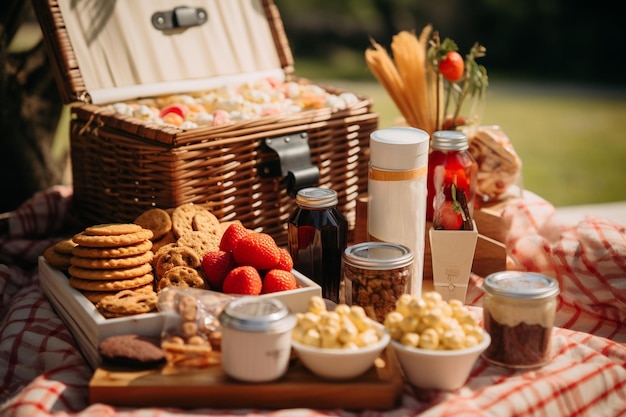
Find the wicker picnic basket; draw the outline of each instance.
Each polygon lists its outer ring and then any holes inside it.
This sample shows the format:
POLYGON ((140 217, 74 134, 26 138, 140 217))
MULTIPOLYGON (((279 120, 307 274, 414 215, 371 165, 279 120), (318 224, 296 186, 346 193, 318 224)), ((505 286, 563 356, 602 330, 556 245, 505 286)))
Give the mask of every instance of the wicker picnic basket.
MULTIPOLYGON (((247 227, 270 234, 283 246, 287 240, 286 227, 289 216, 296 209, 293 194, 297 188, 310 185, 332 188, 338 192, 340 209, 348 220, 352 233, 355 223, 357 195, 367 191, 367 167, 369 159, 369 134, 378 127, 378 116, 371 111, 371 100, 358 96, 358 101, 340 110, 321 108, 284 116, 269 116, 220 126, 180 129, 121 115, 101 103, 94 103, 94 97, 107 88, 91 89, 75 47, 63 17, 78 4, 67 0, 35 0, 34 4, 51 58, 55 64, 55 73, 65 101, 71 104, 70 138, 75 207, 88 223, 131 221, 142 211, 152 207, 171 208, 186 203, 207 204, 220 219, 242 221, 247 227), (292 150, 272 147, 272 143, 289 144, 300 143, 294 160, 292 150), (312 168, 318 175, 309 175, 312 168)), ((207 7, 209 15, 216 16, 215 8, 222 8, 231 13, 239 7, 246 13, 265 16, 279 65, 286 79, 310 82, 293 76, 293 60, 278 11, 271 0, 195 0, 188 3, 207 7)), ((148 8, 166 3, 147 0, 128 2, 85 2, 92 4, 127 4, 148 8)), ((82 10, 83 14, 102 20, 100 16, 115 15, 116 10, 82 10)), ((227 77, 214 68, 209 82, 227 77)), ((323 85, 326 91, 339 94, 339 89, 323 85)), ((262 29, 256 28, 253 38, 261 37, 262 29)), ((131 11, 136 21, 141 12, 131 11)), ((104 26, 106 22, 101 21, 90 26, 104 26)), ((139 98, 143 90, 131 92, 139 98)), ((183 83, 183 91, 191 85, 183 83)))

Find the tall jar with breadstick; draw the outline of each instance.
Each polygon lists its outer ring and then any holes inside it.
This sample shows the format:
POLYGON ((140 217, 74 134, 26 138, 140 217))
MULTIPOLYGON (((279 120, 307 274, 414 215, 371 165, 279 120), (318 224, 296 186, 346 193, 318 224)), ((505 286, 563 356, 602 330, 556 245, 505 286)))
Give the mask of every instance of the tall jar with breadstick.
POLYGON ((384 47, 372 40, 372 47, 364 51, 368 67, 393 100, 408 126, 424 130, 431 135, 437 130, 459 130, 469 126, 477 126, 482 115, 488 79, 485 67, 479 64, 476 60, 486 55, 486 49, 476 42, 464 57, 458 52, 459 48, 449 37, 441 41, 438 32, 433 30, 432 25, 426 25, 418 36, 413 32, 401 31, 392 38, 391 56, 384 47))
POLYGON ((503 130, 498 126, 480 126, 485 101, 488 79, 486 68, 478 62, 486 53, 486 48, 476 41, 464 56, 454 41, 448 38, 441 39, 438 32, 433 30, 432 25, 426 25, 418 35, 412 31, 401 31, 392 38, 391 54, 381 45, 372 40, 372 46, 364 52, 368 67, 392 99, 401 114, 405 124, 425 131, 432 137, 437 130, 461 131, 468 137, 469 151, 478 164, 478 177, 476 189, 477 206, 484 202, 503 200, 517 189, 515 196, 521 196, 521 162, 503 130))

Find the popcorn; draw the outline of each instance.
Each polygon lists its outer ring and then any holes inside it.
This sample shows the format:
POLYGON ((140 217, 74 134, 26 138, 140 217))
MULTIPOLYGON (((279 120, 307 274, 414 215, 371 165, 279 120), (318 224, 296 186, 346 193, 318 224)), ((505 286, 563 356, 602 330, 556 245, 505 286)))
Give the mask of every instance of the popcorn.
POLYGON ((199 126, 195 123, 190 121, 184 121, 179 127, 182 129, 192 129, 197 127, 199 126))
POLYGON ((318 297, 313 297, 309 300, 308 305, 308 312, 312 313, 312 315, 320 315, 326 312, 327 311, 326 306, 326 304, 322 298, 318 297))
POLYGON ((182 129, 192 129, 202 126, 218 126, 268 116, 292 115, 303 111, 327 107, 333 110, 342 110, 357 102, 358 98, 355 94, 347 92, 331 94, 318 85, 301 83, 294 81, 285 82, 269 79, 264 79, 254 82, 247 82, 235 88, 231 86, 224 86, 195 94, 174 94, 155 98, 143 99, 138 103, 115 103, 106 107, 119 114, 162 125, 176 126, 182 129), (179 117, 159 113, 167 106, 182 106, 189 110, 179 117))
POLYGON ((115 111, 117 113, 124 115, 132 116, 133 114, 133 107, 125 103, 115 103, 115 104, 111 106, 111 109, 115 111))
POLYGON ((292 332, 293 339, 307 345, 324 348, 355 349, 373 344, 379 341, 380 337, 371 319, 366 316, 365 312, 361 307, 342 304, 337 305, 334 311, 327 311, 326 304, 320 296, 314 296, 309 301, 306 313, 296 313, 297 322, 292 332))
POLYGON ((418 347, 420 338, 418 334, 416 333, 405 333, 403 334, 402 334, 399 340, 403 345, 413 347, 418 347))
POLYGON ((133 111, 133 116, 140 119, 144 120, 148 120, 154 116, 154 113, 151 108, 145 105, 140 105, 138 108, 133 111))
POLYGON ((418 347, 424 349, 436 350, 439 346, 439 334, 435 328, 426 328, 420 335, 418 347))
POLYGON ((446 350, 454 350, 467 348, 479 344, 483 339, 483 331, 479 323, 475 320, 466 306, 458 300, 444 301, 440 294, 436 292, 427 292, 420 298, 405 294, 397 299, 395 310, 388 313, 385 317, 384 324, 393 339, 407 346, 433 350, 437 349, 446 350))

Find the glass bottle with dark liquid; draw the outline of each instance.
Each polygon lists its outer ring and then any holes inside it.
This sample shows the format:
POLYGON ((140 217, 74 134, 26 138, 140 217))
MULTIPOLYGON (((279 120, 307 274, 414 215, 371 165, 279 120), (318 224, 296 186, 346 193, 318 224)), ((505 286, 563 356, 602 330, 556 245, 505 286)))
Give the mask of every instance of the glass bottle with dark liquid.
POLYGON ((297 208, 289 220, 288 227, 289 250, 293 260, 295 269, 320 285, 322 290, 322 296, 336 303, 340 303, 339 298, 341 283, 341 265, 343 252, 347 246, 348 222, 337 208, 338 201, 336 191, 327 188, 309 187, 298 191, 296 196, 297 208))

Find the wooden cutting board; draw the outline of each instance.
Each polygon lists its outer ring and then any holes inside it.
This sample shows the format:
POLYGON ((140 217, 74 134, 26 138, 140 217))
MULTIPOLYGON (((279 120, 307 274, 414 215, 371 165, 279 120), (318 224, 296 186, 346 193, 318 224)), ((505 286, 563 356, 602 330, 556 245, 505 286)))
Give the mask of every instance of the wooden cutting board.
POLYGON ((243 383, 227 377, 220 366, 185 372, 166 367, 154 370, 132 371, 126 369, 101 367, 97 368, 89 384, 90 403, 104 403, 117 406, 197 408, 263 408, 268 409, 301 408, 361 410, 365 409, 382 410, 394 408, 399 404, 404 384, 399 364, 390 346, 376 361, 375 365, 362 376, 346 381, 329 381, 316 377, 294 358, 284 378, 268 383, 243 383))

